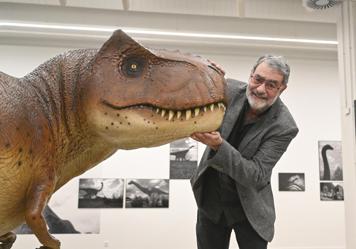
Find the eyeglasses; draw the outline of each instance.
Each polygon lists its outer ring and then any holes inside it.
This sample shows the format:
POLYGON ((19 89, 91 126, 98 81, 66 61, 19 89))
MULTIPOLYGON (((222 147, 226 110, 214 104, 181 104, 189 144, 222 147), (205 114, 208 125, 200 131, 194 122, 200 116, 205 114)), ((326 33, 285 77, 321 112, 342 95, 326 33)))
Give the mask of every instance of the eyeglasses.
POLYGON ((253 74, 255 75, 250 75, 251 80, 252 78, 252 83, 259 86, 263 84, 265 84, 266 91, 267 90, 273 92, 278 90, 280 89, 282 85, 278 86, 278 81, 274 80, 267 80, 267 79, 263 77, 258 74, 253 74))

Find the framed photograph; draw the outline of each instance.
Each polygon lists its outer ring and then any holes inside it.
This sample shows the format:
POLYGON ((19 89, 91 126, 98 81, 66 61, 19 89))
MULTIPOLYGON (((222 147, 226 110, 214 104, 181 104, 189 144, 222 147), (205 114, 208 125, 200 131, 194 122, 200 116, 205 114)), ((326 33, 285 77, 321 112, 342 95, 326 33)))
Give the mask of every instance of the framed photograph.
POLYGON ((279 191, 305 191, 305 174, 303 173, 279 173, 279 191))
POLYGON ((341 141, 318 141, 319 155, 319 163, 320 181, 342 181, 343 179, 342 153, 341 146, 341 141))
POLYGON ((79 189, 78 208, 123 208, 124 179, 108 178, 83 178, 79 180, 79 189))
POLYGON ((128 179, 127 178, 125 208, 169 208, 169 180, 163 179, 128 179))
POLYGON ((344 192, 343 183, 339 182, 321 182, 320 185, 320 200, 323 201, 343 201, 344 199, 344 192))
POLYGON ((190 138, 183 138, 185 139, 176 140, 170 144, 170 179, 190 179, 197 167, 198 151, 198 142, 190 138))

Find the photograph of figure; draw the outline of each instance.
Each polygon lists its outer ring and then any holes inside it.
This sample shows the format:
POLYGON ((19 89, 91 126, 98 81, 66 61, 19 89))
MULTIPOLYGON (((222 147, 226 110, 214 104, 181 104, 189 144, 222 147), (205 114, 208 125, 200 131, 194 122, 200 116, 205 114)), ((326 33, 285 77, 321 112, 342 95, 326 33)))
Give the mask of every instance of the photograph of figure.
POLYGON ((320 200, 325 201, 340 201, 344 200, 344 191, 343 184, 339 182, 321 182, 320 185, 320 200))
POLYGON ((163 179, 127 179, 126 191, 126 195, 125 208, 168 208, 169 204, 169 180, 163 179))
POLYGON ((331 181, 342 181, 343 179, 342 153, 341 146, 341 141, 318 141, 319 155, 319 164, 320 180, 326 181, 330 180, 331 181))
POLYGON ((171 143, 170 144, 170 179, 190 179, 194 171, 197 167, 198 149, 198 143, 191 138, 185 138, 183 139, 177 140, 171 143))
POLYGON ((305 191, 305 174, 303 173, 279 173, 279 191, 305 191))
POLYGON ((83 178, 79 180, 79 189, 78 208, 123 208, 124 179, 109 178, 83 178))

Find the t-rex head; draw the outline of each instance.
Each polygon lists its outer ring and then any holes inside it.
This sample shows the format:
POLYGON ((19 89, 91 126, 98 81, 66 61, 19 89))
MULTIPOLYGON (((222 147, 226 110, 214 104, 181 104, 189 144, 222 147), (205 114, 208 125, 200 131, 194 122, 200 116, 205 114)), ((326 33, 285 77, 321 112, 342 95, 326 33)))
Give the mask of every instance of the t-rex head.
POLYGON ((157 146, 181 138, 189 136, 194 132, 214 131, 219 127, 223 119, 225 108, 225 86, 224 73, 209 62, 197 56, 162 50, 148 50, 118 29, 102 47, 97 54, 92 65, 92 75, 85 85, 84 103, 86 115, 90 128, 102 137, 113 143, 120 149, 130 149, 157 146))

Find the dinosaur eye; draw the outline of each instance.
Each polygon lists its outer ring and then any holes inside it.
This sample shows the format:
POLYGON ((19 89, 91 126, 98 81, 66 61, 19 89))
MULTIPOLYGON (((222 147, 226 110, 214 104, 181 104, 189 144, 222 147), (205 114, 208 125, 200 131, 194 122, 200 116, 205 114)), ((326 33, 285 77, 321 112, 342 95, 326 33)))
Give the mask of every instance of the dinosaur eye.
POLYGON ((122 70, 127 77, 139 77, 143 72, 144 67, 145 65, 145 61, 143 58, 137 57, 132 57, 125 60, 122 65, 122 70))

